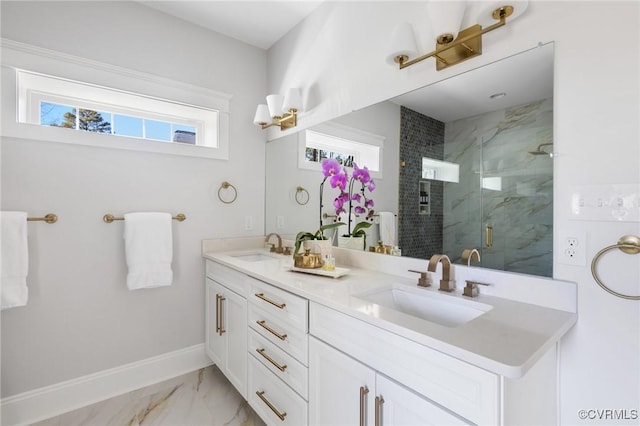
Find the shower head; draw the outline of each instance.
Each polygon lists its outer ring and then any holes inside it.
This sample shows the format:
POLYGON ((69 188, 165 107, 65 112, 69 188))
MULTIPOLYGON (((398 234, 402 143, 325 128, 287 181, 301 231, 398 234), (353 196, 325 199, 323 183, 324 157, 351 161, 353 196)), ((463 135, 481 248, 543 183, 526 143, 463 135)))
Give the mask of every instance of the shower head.
POLYGON ((554 144, 552 143, 544 143, 539 145, 538 146, 536 150, 537 151, 530 151, 527 153, 534 155, 545 155, 551 157, 553 156, 553 152, 548 152, 543 150, 542 147, 547 146, 551 146, 554 144))

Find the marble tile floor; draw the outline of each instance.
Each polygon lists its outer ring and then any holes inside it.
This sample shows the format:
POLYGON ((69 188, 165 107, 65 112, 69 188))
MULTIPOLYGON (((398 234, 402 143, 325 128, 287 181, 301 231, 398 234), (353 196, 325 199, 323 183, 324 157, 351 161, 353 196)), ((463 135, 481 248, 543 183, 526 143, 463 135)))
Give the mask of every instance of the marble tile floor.
POLYGON ((72 411, 34 424, 33 426, 140 426, 144 425, 161 426, 264 426, 264 422, 258 417, 248 404, 215 366, 211 366, 178 377, 72 411))

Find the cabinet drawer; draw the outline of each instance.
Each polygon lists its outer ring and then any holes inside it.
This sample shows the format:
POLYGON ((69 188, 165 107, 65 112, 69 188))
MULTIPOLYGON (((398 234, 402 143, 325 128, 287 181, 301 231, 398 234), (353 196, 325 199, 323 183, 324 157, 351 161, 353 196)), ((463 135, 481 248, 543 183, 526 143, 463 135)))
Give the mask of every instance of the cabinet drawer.
POLYGON ((297 394, 290 388, 276 377, 256 359, 250 356, 248 366, 249 373, 248 394, 248 401, 250 405, 267 425, 287 425, 296 426, 307 425, 307 402, 297 394))
POLYGON ((250 288, 249 277, 238 271, 218 263, 210 260, 206 260, 206 277, 211 279, 223 285, 246 298, 250 288))
POLYGON ((254 357, 274 374, 290 386, 295 391, 306 400, 308 399, 308 369, 294 358, 273 344, 253 330, 249 330, 248 352, 254 357))
POLYGON ((315 303, 310 303, 310 334, 346 353, 354 358, 450 410, 477 424, 499 424, 499 376, 446 355, 405 338, 329 308, 315 303))
POLYGON ((250 302, 256 306, 258 306, 283 322, 305 333, 308 331, 308 300, 253 278, 249 278, 251 283, 250 293, 247 297, 250 302))
POLYGON ((306 366, 308 365, 308 336, 306 332, 303 332, 269 312, 257 306, 249 304, 248 312, 248 318, 249 326, 259 334, 306 366))

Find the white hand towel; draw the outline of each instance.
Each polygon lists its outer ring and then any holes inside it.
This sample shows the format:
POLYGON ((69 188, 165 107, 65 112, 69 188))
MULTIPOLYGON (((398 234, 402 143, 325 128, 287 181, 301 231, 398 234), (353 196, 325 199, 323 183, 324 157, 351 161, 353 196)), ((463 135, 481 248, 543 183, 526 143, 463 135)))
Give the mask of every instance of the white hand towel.
POLYGON ((172 216, 167 213, 150 213, 133 213, 125 214, 124 236, 125 242, 126 260, 128 268, 127 285, 130 290, 167 286, 172 284, 173 275, 171 267, 172 257, 172 216))
POLYGON ((28 298, 28 290, 26 282, 28 271, 27 215, 26 212, 2 212, 0 217, 1 225, 1 281, 0 285, 1 301, 1 309, 23 306, 27 304, 28 298))
POLYGON ((395 215, 391 212, 379 212, 379 218, 380 240, 386 245, 394 247, 397 245, 396 238, 396 223, 395 215))

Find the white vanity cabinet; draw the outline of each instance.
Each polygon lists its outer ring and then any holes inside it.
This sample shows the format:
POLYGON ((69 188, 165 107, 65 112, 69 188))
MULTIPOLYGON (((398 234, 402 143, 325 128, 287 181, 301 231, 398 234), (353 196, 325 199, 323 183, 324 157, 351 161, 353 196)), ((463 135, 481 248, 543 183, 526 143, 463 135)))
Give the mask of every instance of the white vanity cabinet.
POLYGON ((364 425, 463 424, 495 425, 522 424, 555 424, 556 408, 556 366, 555 351, 551 350, 521 380, 508 379, 454 358, 345 314, 316 303, 310 303, 309 408, 311 425, 330 425, 345 419, 343 423, 364 425), (369 392, 360 400, 360 387, 366 387, 369 392), (375 422, 376 415, 382 417, 375 422))
POLYGON ((205 341, 207 354, 239 392, 246 400, 247 394, 247 309, 246 292, 248 287, 244 275, 234 270, 213 262, 207 261, 206 296, 206 323, 205 327, 206 333, 205 341))
POLYGON ((248 307, 249 340, 248 351, 248 401, 251 406, 268 425, 290 425, 301 426, 307 424, 308 372, 308 300, 270 285, 261 281, 250 278, 251 286, 248 307))
POLYGON ((467 423, 412 391, 343 353, 317 339, 310 337, 309 380, 309 425, 330 426, 341 424, 377 426, 382 425, 462 425, 467 423))

